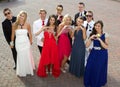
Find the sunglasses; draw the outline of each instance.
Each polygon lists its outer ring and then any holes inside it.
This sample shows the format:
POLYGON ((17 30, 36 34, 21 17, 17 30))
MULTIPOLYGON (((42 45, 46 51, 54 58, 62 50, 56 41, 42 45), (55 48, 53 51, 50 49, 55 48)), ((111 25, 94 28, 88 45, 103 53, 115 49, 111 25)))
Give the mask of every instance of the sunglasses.
POLYGON ((4 15, 6 16, 10 14, 10 12, 6 13, 4 15))
POLYGON ((86 15, 86 17, 92 17, 92 15, 86 15))

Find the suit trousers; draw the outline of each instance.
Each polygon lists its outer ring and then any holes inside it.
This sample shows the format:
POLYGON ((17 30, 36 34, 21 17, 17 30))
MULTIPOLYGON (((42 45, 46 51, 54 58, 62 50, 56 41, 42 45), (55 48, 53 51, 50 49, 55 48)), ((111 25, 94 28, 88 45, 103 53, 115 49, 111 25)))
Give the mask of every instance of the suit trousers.
POLYGON ((16 68, 17 62, 17 53, 15 47, 13 48, 11 48, 12 53, 15 65, 16 68))

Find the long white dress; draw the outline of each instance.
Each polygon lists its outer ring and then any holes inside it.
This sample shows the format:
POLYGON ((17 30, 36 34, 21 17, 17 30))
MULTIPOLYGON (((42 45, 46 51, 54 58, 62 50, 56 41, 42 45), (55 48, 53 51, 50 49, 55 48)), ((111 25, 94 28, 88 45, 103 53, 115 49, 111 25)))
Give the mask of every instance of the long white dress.
POLYGON ((15 47, 16 45, 17 55, 17 67, 16 74, 21 77, 24 77, 28 74, 34 75, 33 70, 34 69, 35 69, 33 58, 31 50, 31 47, 29 39, 27 33, 28 33, 27 29, 18 29, 15 31, 16 37, 16 41, 15 45, 16 43, 15 47))

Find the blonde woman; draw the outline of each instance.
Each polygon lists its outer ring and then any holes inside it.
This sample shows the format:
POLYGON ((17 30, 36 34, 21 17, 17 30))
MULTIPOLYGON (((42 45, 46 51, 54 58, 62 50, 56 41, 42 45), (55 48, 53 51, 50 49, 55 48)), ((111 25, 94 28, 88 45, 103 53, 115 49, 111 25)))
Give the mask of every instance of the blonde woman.
POLYGON ((61 66, 61 70, 64 74, 66 72, 64 68, 64 66, 69 57, 71 51, 71 47, 70 40, 69 41, 68 33, 71 33, 71 25, 72 21, 71 16, 70 17, 67 13, 67 15, 65 15, 61 24, 59 25, 57 37, 58 37, 58 43, 59 57, 61 66))
POLYGON ((27 13, 24 11, 22 11, 18 14, 16 22, 12 25, 12 30, 11 42, 10 44, 12 49, 14 45, 13 43, 15 35, 16 36, 15 45, 15 46, 17 53, 17 67, 16 74, 21 77, 25 77, 28 73, 29 74, 33 75, 33 69, 35 69, 34 65, 33 56, 32 56, 30 47, 32 43, 32 37, 30 24, 27 22, 26 21, 27 17, 27 13))

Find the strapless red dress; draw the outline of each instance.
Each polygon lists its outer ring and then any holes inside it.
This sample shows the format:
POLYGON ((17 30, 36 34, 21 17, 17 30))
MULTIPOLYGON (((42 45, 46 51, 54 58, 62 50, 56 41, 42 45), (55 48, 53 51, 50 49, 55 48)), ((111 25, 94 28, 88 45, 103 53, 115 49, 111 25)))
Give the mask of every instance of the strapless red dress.
POLYGON ((46 66, 50 65, 51 63, 53 66, 52 70, 52 74, 54 77, 58 77, 60 74, 60 65, 58 55, 58 47, 55 39, 52 33, 50 33, 47 31, 45 31, 44 34, 44 42, 41 56, 40 61, 38 66, 37 75, 41 77, 46 77, 47 76, 46 71, 46 66))

